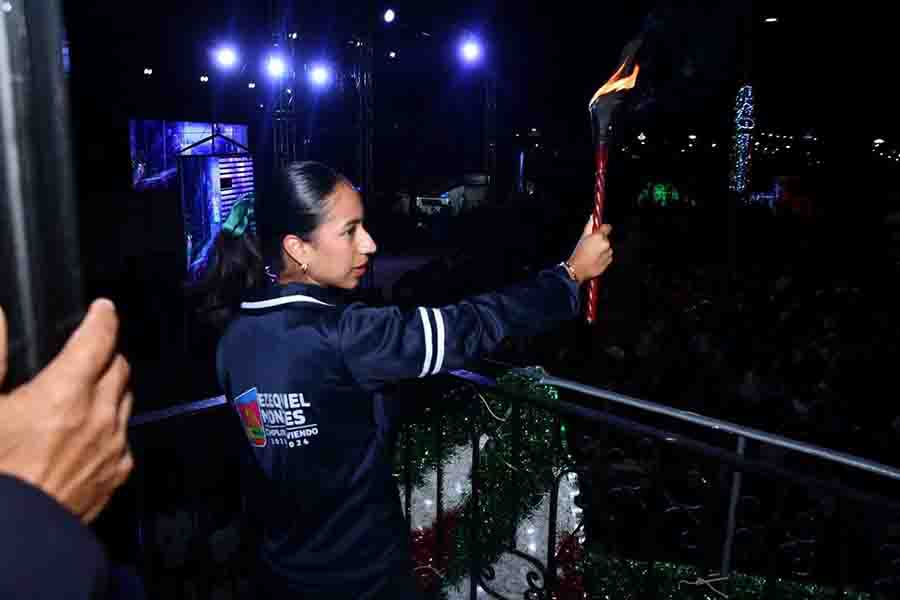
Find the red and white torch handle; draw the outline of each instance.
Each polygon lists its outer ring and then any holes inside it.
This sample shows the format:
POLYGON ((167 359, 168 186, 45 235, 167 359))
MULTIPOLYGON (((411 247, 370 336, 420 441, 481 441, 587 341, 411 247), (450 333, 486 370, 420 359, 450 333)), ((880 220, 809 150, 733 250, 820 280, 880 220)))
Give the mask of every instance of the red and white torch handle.
MULTIPOLYGON (((593 219, 593 232, 597 231, 603 223, 603 218, 606 190, 606 177, 608 153, 606 144, 602 143, 597 146, 595 153, 595 175, 594 204, 592 213, 593 219)), ((595 278, 588 283, 586 310, 586 320, 588 324, 596 323, 597 311, 597 305, 599 290, 599 280, 595 278)))

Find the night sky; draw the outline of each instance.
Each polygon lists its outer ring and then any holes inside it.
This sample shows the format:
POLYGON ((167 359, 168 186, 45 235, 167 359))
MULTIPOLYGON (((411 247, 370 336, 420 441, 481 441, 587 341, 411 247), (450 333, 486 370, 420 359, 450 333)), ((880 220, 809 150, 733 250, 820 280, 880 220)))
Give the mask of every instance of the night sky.
MULTIPOLYGON (((585 106, 593 91, 614 72, 622 45, 640 31, 646 31, 641 57, 644 72, 624 119, 627 123, 674 131, 727 132, 735 89, 745 77, 755 84, 761 125, 866 139, 893 134, 893 98, 877 77, 890 73, 891 41, 888 20, 858 9, 849 15, 808 2, 718 2, 698 0, 679 2, 477 2, 465 1, 393 2, 399 20, 387 28, 379 19, 386 4, 319 0, 293 3, 292 8, 278 11, 301 34, 300 51, 304 57, 327 57, 347 64, 346 43, 373 18, 379 54, 376 58, 377 134, 401 164, 384 167, 422 171, 467 169, 478 164, 479 78, 490 68, 497 79, 499 135, 536 126, 551 144, 584 144, 590 135, 585 106), (462 69, 455 55, 455 44, 464 30, 484 36, 488 61, 478 69, 462 69), (844 90, 828 92, 844 75, 855 82, 844 90), (398 52, 397 61, 384 57, 390 49, 398 52), (778 17, 778 24, 763 23, 767 16, 778 17)), ((258 103, 267 101, 265 85, 249 92, 246 81, 263 78, 260 60, 271 38, 269 2, 176 2, 169 0, 135 6, 109 0, 67 4, 67 25, 72 46, 74 118, 79 137, 86 129, 119 145, 115 128, 130 117, 237 121, 262 124, 258 103), (209 49, 222 40, 237 43, 248 62, 243 71, 222 78, 211 64, 209 49), (147 64, 155 69, 151 81, 141 75, 147 64), (198 83, 202 73, 213 75, 209 85, 198 83)), ((302 114, 310 133, 332 141, 328 159, 353 141, 353 104, 345 87, 307 100, 302 114)))

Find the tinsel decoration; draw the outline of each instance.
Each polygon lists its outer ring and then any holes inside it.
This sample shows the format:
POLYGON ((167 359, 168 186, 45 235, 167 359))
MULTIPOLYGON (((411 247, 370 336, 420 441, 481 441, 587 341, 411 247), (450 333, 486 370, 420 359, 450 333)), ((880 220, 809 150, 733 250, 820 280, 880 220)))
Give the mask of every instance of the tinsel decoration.
MULTIPOLYGON (((583 568, 590 582, 590 597, 595 598, 607 598, 611 600, 623 600, 648 596, 661 600, 717 600, 726 598, 730 600, 756 600, 770 596, 768 579, 764 577, 734 573, 725 581, 705 584, 718 578, 694 566, 620 559, 611 557, 598 552, 590 552, 583 568)), ((829 600, 839 596, 835 589, 820 585, 778 578, 776 582, 776 595, 779 600, 829 600)), ((849 591, 841 597, 851 600, 874 600, 869 594, 849 591)))
POLYGON ((508 421, 498 426, 498 415, 510 415, 512 397, 527 397, 551 407, 558 397, 555 389, 537 384, 530 378, 518 372, 511 372, 498 379, 499 393, 476 391, 470 387, 454 390, 444 399, 462 400, 461 395, 468 393, 479 405, 477 416, 436 417, 431 423, 411 425, 405 434, 409 439, 402 438, 394 472, 402 473, 405 443, 410 453, 411 479, 417 487, 423 484, 427 473, 439 464, 446 465, 471 439, 471 419, 475 418, 477 430, 489 436, 479 455, 479 495, 478 518, 470 496, 465 495, 457 509, 444 514, 442 524, 448 549, 436 549, 436 529, 434 525, 411 532, 418 579, 423 590, 429 590, 440 579, 443 586, 456 585, 467 575, 473 550, 472 541, 476 537, 481 563, 488 565, 495 563, 506 550, 517 525, 534 513, 545 494, 555 482, 557 467, 572 462, 563 437, 559 447, 554 447, 554 428, 561 426, 555 415, 548 409, 521 402, 521 438, 519 456, 514 458, 508 421), (434 447, 435 428, 442 427, 443 443, 438 455, 434 447))
MULTIPOLYGON (((521 521, 531 516, 539 506, 544 495, 555 482, 555 467, 568 461, 568 454, 562 447, 554 448, 553 428, 559 426, 555 416, 551 411, 521 402, 521 440, 518 460, 512 454, 511 432, 505 423, 488 441, 479 456, 479 495, 478 518, 470 498, 464 499, 454 537, 455 547, 447 567, 447 578, 451 583, 460 581, 468 572, 469 560, 474 549, 472 544, 473 536, 477 541, 480 561, 486 565, 494 564, 506 550, 513 532, 521 521)), ((530 381, 517 374, 510 374, 498 379, 499 388, 516 395, 534 387, 530 381)), ((498 394, 485 394, 485 398, 495 414, 506 414, 512 401, 498 394)), ((481 419, 486 422, 493 419, 482 403, 481 419)), ((555 400, 555 390, 540 390, 551 391, 555 400)))
MULTIPOLYGON (((517 370, 498 379, 499 393, 480 392, 470 386, 449 392, 455 401, 479 401, 478 417, 458 415, 433 419, 432 423, 412 425, 408 430, 413 482, 421 485, 428 471, 451 460, 471 439, 471 418, 477 419, 478 430, 491 436, 479 455, 479 518, 476 522, 472 497, 464 496, 459 506, 444 513, 441 522, 445 543, 437 547, 436 523, 410 533, 416 574, 422 591, 431 591, 438 585, 443 595, 467 576, 473 551, 472 536, 477 536, 480 564, 493 565, 506 550, 516 525, 531 516, 554 481, 556 470, 572 460, 564 444, 554 448, 553 428, 561 425, 551 408, 558 399, 558 391, 517 370), (508 421, 497 427, 497 416, 508 415, 512 396, 531 400, 520 403, 522 432, 519 460, 513 461, 508 421), (439 456, 434 455, 434 435, 436 426, 442 427, 444 443, 439 456)), ((585 600, 589 598, 628 600, 649 595, 660 600, 718 600, 724 593, 728 600, 755 600, 769 594, 767 578, 734 573, 725 581, 706 584, 717 578, 694 566, 616 558, 598 547, 585 548, 581 532, 562 533, 556 546, 557 572, 556 586, 548 593, 549 600, 585 600)), ((824 586, 778 578, 775 586, 779 599, 803 600, 835 598, 835 590, 824 586)), ((849 600, 873 600, 869 594, 851 591, 843 596, 849 600)), ((398 459, 398 471, 402 471, 402 450, 398 459)))
MULTIPOLYGON (((400 434, 397 446, 398 450, 394 458, 394 475, 403 482, 404 466, 408 458, 411 481, 414 489, 424 485, 426 474, 436 469, 440 465, 447 465, 462 448, 470 442, 470 428, 469 417, 463 414, 449 415, 440 413, 423 423, 409 423, 400 434), (435 434, 438 428, 442 429, 443 443, 439 449, 435 448, 435 434)), ((469 385, 454 388, 444 395, 441 404, 448 406, 461 406, 470 401, 477 401, 477 391, 469 385)))

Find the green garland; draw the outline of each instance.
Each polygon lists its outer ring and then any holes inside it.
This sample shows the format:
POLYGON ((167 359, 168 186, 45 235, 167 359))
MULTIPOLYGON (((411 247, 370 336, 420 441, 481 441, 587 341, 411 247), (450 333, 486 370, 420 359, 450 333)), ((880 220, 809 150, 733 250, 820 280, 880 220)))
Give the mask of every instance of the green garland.
MULTIPOLYGON (((544 495, 554 484, 558 466, 570 463, 571 458, 563 446, 554 448, 553 429, 559 425, 555 415, 549 411, 523 402, 520 407, 522 432, 518 460, 514 457, 508 420, 498 431, 499 443, 488 442, 479 457, 479 503, 478 508, 468 497, 464 499, 454 537, 454 550, 451 555, 446 574, 449 583, 456 583, 468 572, 469 558, 474 554, 473 539, 477 541, 481 564, 490 565, 495 563, 507 549, 520 522, 531 516, 538 507, 544 495)), ((498 380, 499 387, 515 396, 534 392, 530 382, 515 374, 509 374, 498 380)), ((511 401, 499 395, 485 393, 485 400, 496 415, 504 415, 511 407, 511 401)), ((484 421, 495 420, 482 403, 480 415, 484 421)), ((556 391, 548 388, 540 392, 555 396, 556 391)))
MULTIPOLYGON (((422 486, 428 473, 451 461, 461 449, 471 442, 471 427, 469 415, 449 415, 442 413, 426 422, 409 424, 400 435, 397 452, 394 458, 394 473, 401 479, 407 458, 411 469, 410 476, 414 487, 422 486), (441 428, 443 439, 439 452, 434 450, 437 427, 441 428)), ((511 405, 508 396, 526 396, 546 404, 555 402, 559 396, 555 388, 539 384, 518 372, 509 372, 497 380, 501 390, 500 394, 476 391, 470 383, 456 387, 445 394, 441 404, 455 406, 460 406, 467 402, 479 402, 483 400, 492 407, 493 416, 482 403, 477 417, 478 431, 489 432, 497 430, 499 423, 493 415, 504 416, 511 405)), ((523 403, 522 424, 536 425, 526 417, 526 412, 538 417, 544 427, 532 427, 532 430, 550 434, 554 418, 553 414, 523 403)), ((567 463, 571 458, 565 450, 562 455, 567 463)), ((501 431, 503 437, 510 433, 501 431)), ((523 435, 523 448, 526 441, 523 435)), ((549 445, 550 437, 545 440, 549 445)))
MULTIPOLYGON (((470 440, 469 416, 449 416, 442 413, 424 423, 411 423, 400 433, 397 446, 398 450, 394 458, 394 474, 403 482, 404 466, 408 459, 412 486, 416 488, 424 485, 426 475, 440 466, 447 465, 470 440), (439 426, 442 432, 443 442, 438 452, 435 449, 435 437, 439 426)), ((442 404, 455 405, 471 399, 471 387, 457 387, 445 394, 442 404)))
POLYGON ((560 425, 552 411, 520 401, 520 423, 522 431, 518 457, 513 456, 511 422, 512 397, 528 396, 545 402, 557 400, 556 390, 547 386, 539 386, 526 376, 511 372, 498 379, 499 393, 473 391, 471 386, 454 389, 444 399, 459 402, 465 397, 479 403, 477 414, 449 417, 443 414, 427 423, 411 424, 401 438, 395 462, 395 472, 401 475, 409 451, 410 479, 415 487, 423 485, 427 473, 453 459, 462 448, 471 443, 472 419, 476 420, 477 431, 488 435, 489 439, 479 456, 479 503, 477 508, 468 494, 463 497, 452 527, 451 548, 446 565, 442 565, 444 586, 456 585, 468 574, 474 539, 481 554, 479 563, 487 565, 495 563, 507 549, 520 522, 533 514, 546 492, 555 482, 558 466, 572 463, 565 442, 554 448, 554 428, 560 425), (436 427, 442 427, 443 442, 439 451, 434 448, 436 427))
MULTIPOLYGON (((449 416, 444 414, 425 423, 411 424, 401 436, 400 450, 395 458, 395 472, 402 473, 408 457, 413 485, 420 488, 430 471, 447 464, 471 441, 472 419, 476 419, 477 431, 488 435, 490 439, 479 455, 478 473, 479 503, 477 510, 469 495, 464 496, 454 517, 450 533, 452 537, 446 562, 437 560, 434 566, 443 573, 442 591, 458 584, 468 573, 473 551, 473 537, 477 542, 482 566, 494 564, 506 551, 518 524, 533 514, 544 495, 554 484, 560 469, 573 463, 565 441, 565 426, 550 409, 558 399, 558 391, 518 371, 512 371, 497 379, 499 392, 481 392, 468 385, 453 389, 444 396, 456 406, 465 401, 478 401, 479 407, 475 414, 449 416), (514 397, 526 398, 535 402, 520 402, 522 434, 518 458, 512 457, 511 424, 508 417, 514 397), (434 449, 436 427, 441 427, 443 440, 439 453, 434 449), (560 427, 562 444, 554 445, 554 427, 560 427), (404 443, 409 445, 409 456, 404 451, 404 443)), ((568 569, 586 580, 592 599, 623 600, 641 598, 650 585, 655 591, 654 599, 717 599, 722 597, 698 580, 710 577, 693 566, 619 559, 597 551, 579 553, 579 559, 568 569)), ((735 573, 726 581, 712 584, 731 600, 747 600, 765 597, 767 578, 735 573)), ((835 591, 824 586, 778 579, 778 597, 790 600, 830 598, 835 591)), ((870 600, 869 594, 853 592, 844 596, 851 600, 870 600)))
MULTIPOLYGON (((592 553, 587 556, 583 567, 589 574, 591 597, 613 600, 625 600, 646 597, 652 586, 652 597, 661 600, 716 599, 721 598, 713 589, 703 584, 701 579, 712 579, 710 575, 693 566, 667 563, 653 563, 615 558, 599 553, 592 553)), ((725 581, 712 583, 715 589, 725 594, 729 600, 755 600, 768 597, 768 580, 764 577, 734 573, 725 581)), ((831 599, 837 597, 836 590, 825 586, 788 580, 779 578, 776 583, 778 600, 796 600, 831 599)), ((871 595, 860 592, 849 592, 843 597, 849 600, 871 600, 871 595)))

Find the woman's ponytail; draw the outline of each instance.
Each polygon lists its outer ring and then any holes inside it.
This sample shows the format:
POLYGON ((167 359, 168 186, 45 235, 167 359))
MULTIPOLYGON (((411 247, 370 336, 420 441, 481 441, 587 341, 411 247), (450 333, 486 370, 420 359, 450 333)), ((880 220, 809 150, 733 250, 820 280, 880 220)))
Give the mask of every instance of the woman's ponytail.
POLYGON ((218 329, 224 328, 237 312, 240 303, 248 291, 266 285, 267 280, 265 267, 256 236, 251 232, 250 221, 253 210, 251 195, 234 204, 228 218, 215 239, 207 260, 207 266, 200 280, 192 286, 192 291, 199 299, 197 308, 202 319, 218 329))

